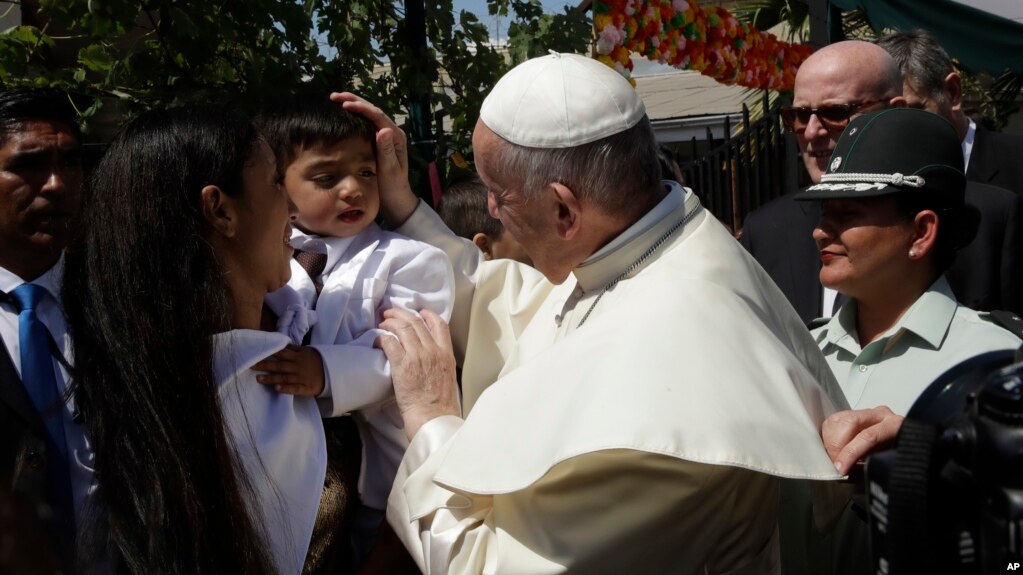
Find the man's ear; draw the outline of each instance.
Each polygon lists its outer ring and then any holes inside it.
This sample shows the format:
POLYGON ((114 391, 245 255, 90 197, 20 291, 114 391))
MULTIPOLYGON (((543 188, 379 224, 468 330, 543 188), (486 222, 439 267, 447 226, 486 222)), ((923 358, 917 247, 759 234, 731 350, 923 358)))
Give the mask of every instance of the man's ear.
POLYGON ((488 235, 482 232, 478 232, 473 236, 472 241, 483 253, 485 261, 493 259, 492 246, 492 242, 488 235))
POLYGON ((961 79, 958 73, 952 72, 945 77, 944 82, 947 94, 953 110, 962 110, 962 88, 961 79))
POLYGON ((556 218, 556 230, 560 239, 569 240, 574 238, 581 228, 581 221, 582 203, 576 194, 564 184, 553 182, 547 187, 554 195, 557 213, 556 218))
POLYGON ((903 108, 908 106, 907 101, 902 95, 893 97, 889 101, 889 107, 894 108, 903 108))
POLYGON ((940 223, 937 214, 931 210, 922 210, 915 215, 914 222, 914 239, 911 248, 914 255, 911 259, 921 258, 933 250, 935 246, 940 223))
POLYGON ((225 237, 229 238, 235 236, 237 219, 235 211, 235 204, 232 198, 222 191, 217 185, 207 185, 201 191, 201 200, 203 216, 214 231, 225 237))

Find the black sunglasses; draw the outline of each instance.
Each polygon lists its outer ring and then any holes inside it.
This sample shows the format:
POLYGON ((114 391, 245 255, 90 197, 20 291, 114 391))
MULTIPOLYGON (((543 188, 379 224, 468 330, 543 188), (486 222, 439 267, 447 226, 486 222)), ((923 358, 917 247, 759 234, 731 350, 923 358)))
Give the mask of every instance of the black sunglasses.
POLYGON ((811 115, 816 115, 823 126, 830 131, 842 129, 848 124, 852 116, 867 106, 881 102, 887 102, 890 98, 870 100, 857 103, 839 104, 829 104, 817 108, 782 106, 780 110, 780 115, 785 126, 794 131, 803 131, 809 122, 811 115))

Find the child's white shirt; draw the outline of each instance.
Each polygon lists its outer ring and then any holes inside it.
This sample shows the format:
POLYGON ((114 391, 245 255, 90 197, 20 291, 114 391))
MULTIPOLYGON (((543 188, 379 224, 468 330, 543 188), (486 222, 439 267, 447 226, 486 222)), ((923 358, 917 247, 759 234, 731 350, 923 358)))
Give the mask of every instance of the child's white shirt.
POLYGON ((313 236, 293 229, 291 243, 296 249, 328 254, 327 264, 320 278, 324 287, 317 297, 313 280, 294 258, 291 263, 292 277, 287 286, 268 296, 266 301, 281 319, 277 328, 299 346, 306 331, 312 329, 309 345, 317 349, 323 358, 325 390, 317 400, 323 417, 339 416, 352 411, 363 442, 362 468, 359 480, 359 489, 364 505, 380 510, 384 509, 398 467, 408 444, 393 393, 390 368, 382 351, 372 345, 378 336, 392 337, 379 328, 382 311, 394 307, 414 312, 429 308, 448 321, 453 308, 454 280, 450 264, 442 250, 382 229, 372 224, 357 235, 345 238, 313 236))

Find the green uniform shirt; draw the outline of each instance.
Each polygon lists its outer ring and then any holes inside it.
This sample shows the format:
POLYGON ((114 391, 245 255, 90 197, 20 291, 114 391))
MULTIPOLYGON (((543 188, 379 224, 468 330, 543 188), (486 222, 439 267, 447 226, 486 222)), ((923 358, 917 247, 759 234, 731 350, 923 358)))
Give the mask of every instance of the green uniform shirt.
POLYGON ((856 326, 856 303, 850 299, 828 323, 811 331, 853 410, 886 405, 896 414, 905 415, 921 392, 939 376, 962 361, 986 352, 1019 348, 1021 339, 993 322, 988 313, 975 311, 958 304, 945 278, 941 276, 903 315, 896 324, 864 348, 860 347, 856 326))

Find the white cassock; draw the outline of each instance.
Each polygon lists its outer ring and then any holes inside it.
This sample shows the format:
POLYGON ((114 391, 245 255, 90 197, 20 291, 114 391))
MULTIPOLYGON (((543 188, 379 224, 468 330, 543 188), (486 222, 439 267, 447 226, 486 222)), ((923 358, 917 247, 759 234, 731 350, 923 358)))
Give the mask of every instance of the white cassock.
POLYGON ((475 247, 454 237, 424 205, 397 231, 445 249, 456 275, 456 304, 451 326, 457 354, 464 355, 463 386, 467 417, 442 417, 429 422, 414 436, 389 499, 388 520, 426 573, 778 573, 777 533, 778 477, 831 480, 839 477, 821 442, 820 423, 845 402, 813 339, 772 281, 690 192, 673 185, 662 202, 621 236, 578 267, 563 285, 553 286, 533 269, 507 260, 484 262, 475 247), (605 292, 604 287, 640 260, 627 277, 605 292))

